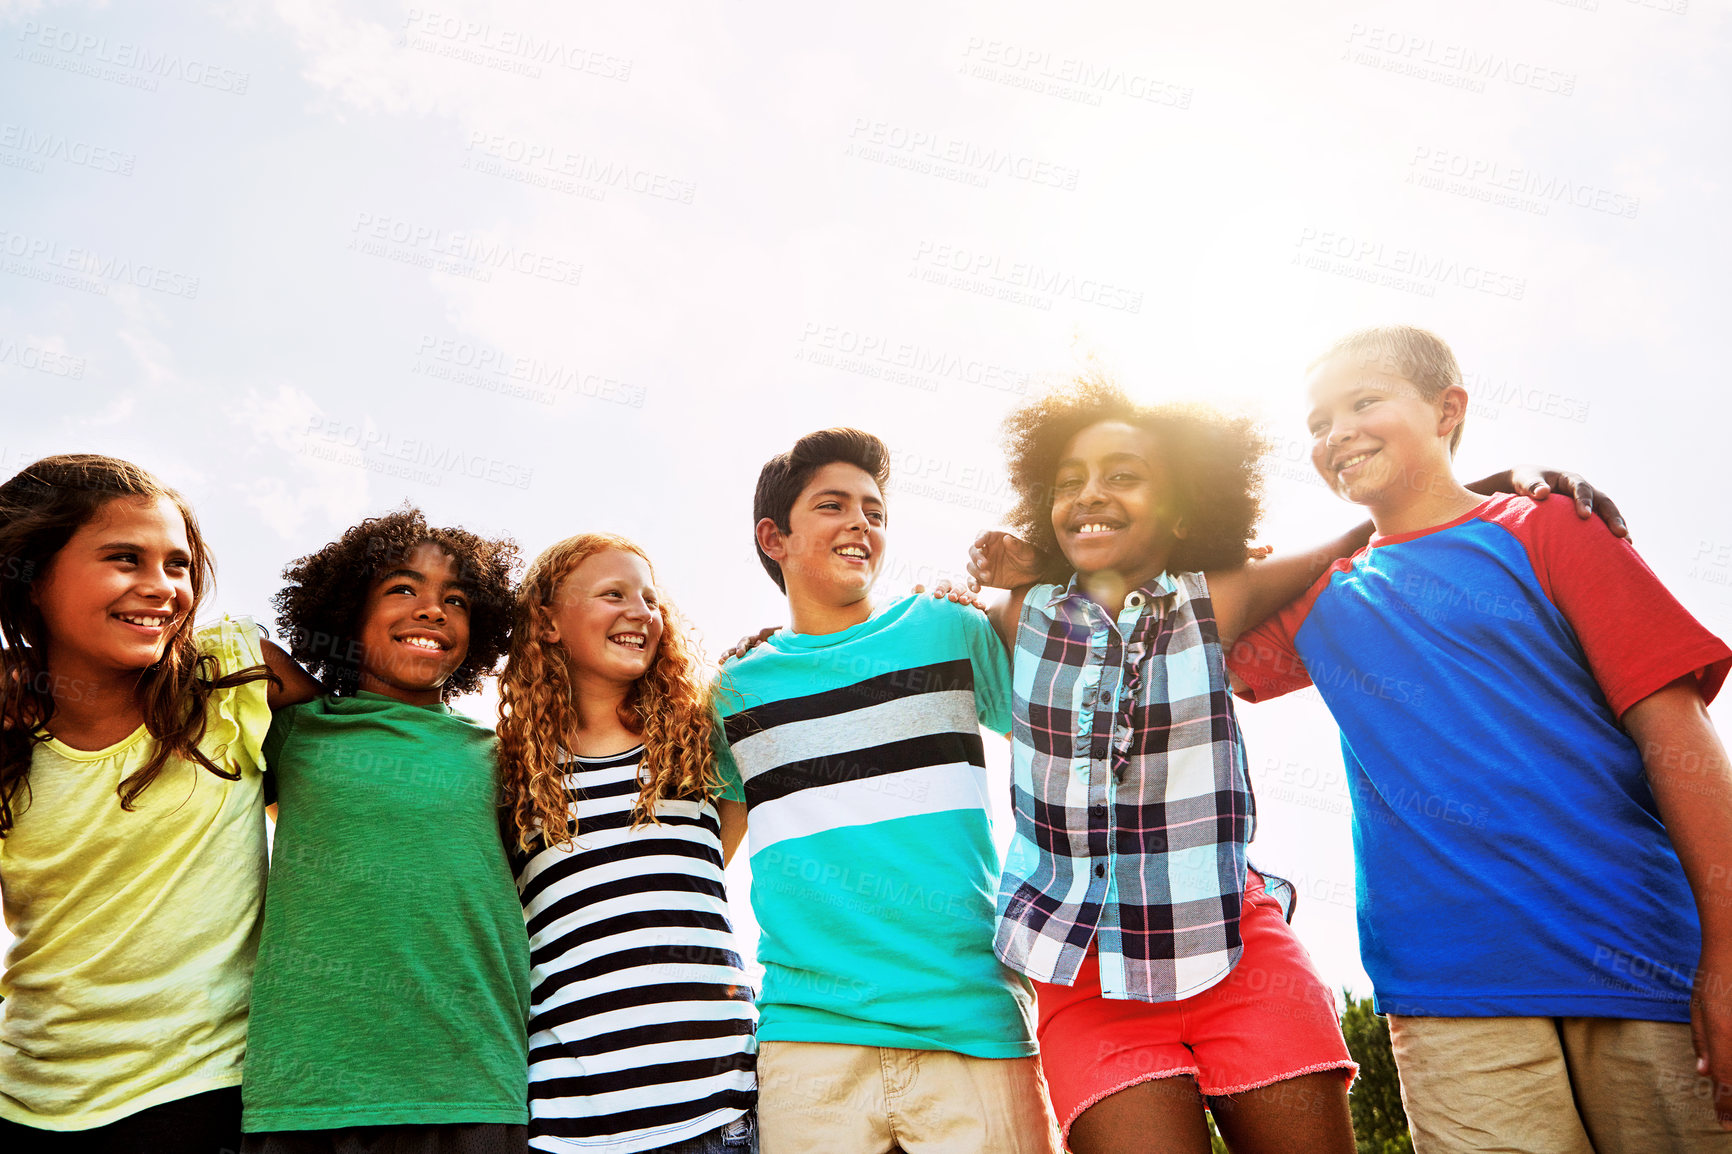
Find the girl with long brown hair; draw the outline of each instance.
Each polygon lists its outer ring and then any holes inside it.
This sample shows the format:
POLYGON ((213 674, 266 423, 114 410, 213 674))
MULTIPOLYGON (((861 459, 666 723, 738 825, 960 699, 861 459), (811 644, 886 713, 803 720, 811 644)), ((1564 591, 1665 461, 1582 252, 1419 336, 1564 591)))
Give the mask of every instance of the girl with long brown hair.
POLYGON ((0 1148, 39 1151, 182 1151, 209 1154, 239 1146, 241 1068, 266 863, 262 744, 274 705, 312 693, 312 681, 243 618, 195 630, 194 619, 212 577, 212 559, 188 502, 144 470, 115 458, 80 454, 44 458, 0 485, 0 885, 11 942, 0 990, 0 1148))
POLYGON ((509 656, 500 680, 501 720, 498 730, 505 805, 518 853, 517 875, 531 946, 530 1146, 543 1151, 755 1152, 755 1009, 727 914, 723 870, 744 828, 723 828, 717 810, 716 725, 701 654, 676 609, 658 592, 647 554, 628 539, 586 533, 555 544, 536 559, 520 588, 509 656))

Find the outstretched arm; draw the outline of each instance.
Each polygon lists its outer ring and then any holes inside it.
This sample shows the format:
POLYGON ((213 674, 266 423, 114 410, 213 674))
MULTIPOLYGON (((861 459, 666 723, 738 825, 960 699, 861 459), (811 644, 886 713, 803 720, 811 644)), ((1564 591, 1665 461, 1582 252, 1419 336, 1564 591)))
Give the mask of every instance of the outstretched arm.
MULTIPOLYGON (((1374 527, 1368 521, 1338 538, 1295 555, 1250 562, 1240 568, 1207 574, 1222 644, 1226 645, 1305 592, 1339 558, 1350 556, 1369 541, 1374 527)), ((1615 537, 1628 537, 1627 527, 1614 502, 1578 474, 1531 465, 1519 465, 1468 484, 1467 489, 1480 494, 1513 493, 1541 501, 1556 493, 1574 500, 1578 516, 1585 520, 1598 514, 1615 537)))
POLYGON ((1249 630, 1304 593, 1338 559, 1351 556, 1369 542, 1374 528, 1369 520, 1337 538, 1308 550, 1290 555, 1248 561, 1235 569, 1208 572, 1207 578, 1221 645, 1228 648, 1243 633, 1249 630))
POLYGON ((1698 1061, 1696 1071, 1711 1078, 1714 1105, 1722 1128, 1732 1130, 1732 763, 1709 718, 1695 677, 1685 677, 1629 707, 1621 721, 1638 746, 1661 817, 1691 886, 1701 926, 1702 950, 1692 997, 1692 1034, 1698 1061))

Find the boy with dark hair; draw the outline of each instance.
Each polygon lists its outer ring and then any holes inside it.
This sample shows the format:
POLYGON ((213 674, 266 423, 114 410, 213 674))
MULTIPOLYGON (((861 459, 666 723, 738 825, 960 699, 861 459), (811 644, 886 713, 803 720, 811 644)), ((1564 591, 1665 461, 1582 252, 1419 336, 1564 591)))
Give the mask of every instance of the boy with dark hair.
POLYGON ((1365 549, 1337 563, 1305 595, 1242 639, 1230 661, 1248 696, 1260 700, 1315 683, 1338 723, 1353 801, 1361 954, 1389 1023, 1409 1119, 1420 1154, 1517 1149, 1530 1152, 1732 1151, 1732 1102, 1732 773, 1705 709, 1732 669, 1732 651, 1691 617, 1628 545, 1594 521, 1580 522, 1563 503, 1479 497, 1456 482, 1450 464, 1468 402, 1452 353, 1434 334, 1403 326, 1352 333, 1310 367, 1312 463, 1334 491, 1371 512, 1377 532, 1365 549))
MULTIPOLYGON (((829 464, 836 463, 851 465, 870 476, 882 495, 889 482, 889 455, 884 443, 873 435, 851 428, 832 428, 812 433, 800 438, 790 450, 771 459, 762 468, 754 496, 754 524, 768 518, 782 534, 791 533, 791 511, 802 490, 815 472, 829 464)), ((779 589, 786 593, 787 587, 781 565, 757 543, 758 559, 779 589)))
POLYGON ((731 755, 723 757, 725 823, 749 815, 754 909, 761 926, 760 1122, 764 1154, 878 1154, 892 1150, 1056 1154, 1058 1148, 1033 1037, 1030 987, 998 963, 992 944, 998 860, 992 837, 980 725, 1009 730, 1009 666, 986 618, 967 606, 913 595, 876 607, 869 595, 886 546, 888 455, 881 441, 857 430, 834 429, 808 435, 763 467, 755 495, 755 542, 762 564, 788 596, 791 626, 723 670, 718 697, 731 755))

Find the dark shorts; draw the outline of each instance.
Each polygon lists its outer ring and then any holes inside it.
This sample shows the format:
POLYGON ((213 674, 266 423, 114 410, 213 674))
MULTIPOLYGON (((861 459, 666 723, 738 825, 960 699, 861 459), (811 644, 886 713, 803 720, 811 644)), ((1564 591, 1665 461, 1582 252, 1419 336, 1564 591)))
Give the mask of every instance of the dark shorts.
POLYGON ((662 1147, 647 1154, 758 1154, 759 1149, 755 1113, 749 1113, 712 1131, 677 1144, 662 1147))
POLYGON ((528 1154, 527 1126, 492 1123, 460 1124, 363 1126, 320 1130, 262 1132, 245 1135, 240 1154, 528 1154))
POLYGON ((241 1090, 236 1086, 159 1104, 101 1127, 74 1131, 47 1131, 0 1119, 0 1150, 10 1154, 237 1154, 241 1145, 241 1090))

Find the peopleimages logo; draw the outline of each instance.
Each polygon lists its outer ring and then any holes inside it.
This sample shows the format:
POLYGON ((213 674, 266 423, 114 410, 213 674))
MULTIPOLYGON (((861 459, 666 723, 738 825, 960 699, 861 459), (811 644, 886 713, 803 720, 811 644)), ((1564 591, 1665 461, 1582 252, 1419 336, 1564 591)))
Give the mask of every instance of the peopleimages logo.
POLYGON ((1174 109, 1189 109, 1194 90, 1141 72, 1001 40, 971 36, 963 54, 963 71, 969 76, 1064 99, 1099 106, 1108 95, 1174 109))
POLYGON ((530 486, 534 470, 515 463, 465 451, 459 447, 393 435, 368 423, 363 425, 317 415, 309 420, 305 433, 307 440, 303 453, 391 475, 401 475, 399 469, 420 469, 428 476, 415 478, 437 485, 449 474, 526 490, 530 486), (348 450, 352 457, 346 460, 341 451, 348 450))
POLYGON ((966 357, 914 341, 899 340, 884 334, 840 325, 808 322, 804 327, 795 359, 826 367, 837 368, 916 387, 924 391, 936 391, 943 380, 1019 394, 1028 392, 1029 382, 1027 371, 977 358, 966 357))
POLYGON ((1552 204, 1561 204, 1626 219, 1636 218, 1641 199, 1587 182, 1574 181, 1524 166, 1425 145, 1416 146, 1405 182, 1546 216, 1552 204))
POLYGON ((607 190, 619 189, 656 199, 691 205, 696 187, 694 182, 547 143, 476 130, 469 134, 464 167, 486 175, 493 175, 559 191, 579 193, 593 192, 592 199, 604 199, 607 190))
POLYGON ((503 270, 571 286, 579 285, 584 268, 581 264, 466 232, 441 229, 394 217, 358 212, 348 247, 360 253, 488 281, 493 270, 503 270))
POLYGON ((846 155, 952 179, 949 169, 970 178, 964 182, 985 186, 991 176, 1000 176, 1068 191, 1075 190, 1080 174, 1078 169, 1007 148, 986 146, 945 134, 865 117, 855 118, 846 155))
POLYGON ((1307 227, 1302 229, 1291 264, 1425 295, 1434 295, 1438 284, 1455 287, 1513 301, 1524 299, 1526 279, 1451 257, 1437 256, 1416 248, 1390 245, 1380 241, 1334 231, 1307 227))
POLYGON ((494 393, 551 406, 562 393, 642 409, 646 392, 645 388, 587 370, 581 366, 510 353, 478 342, 428 335, 421 339, 413 372, 494 393))
POLYGON ((0 123, 0 150, 17 153, 35 163, 31 166, 34 171, 43 171, 43 162, 52 160, 79 167, 125 176, 132 176, 136 162, 136 155, 52 132, 38 131, 16 123, 0 123))
POLYGON ((82 380, 86 367, 85 358, 72 355, 28 341, 0 337, 0 366, 11 365, 48 375, 82 380))
POLYGON ((629 82, 634 61, 536 32, 481 21, 467 20, 452 14, 410 7, 405 20, 404 43, 410 48, 539 79, 542 65, 550 65, 604 79, 629 82))
POLYGON ((912 275, 925 283, 955 288, 1051 312, 1056 298, 1067 298, 1076 302, 1128 313, 1139 313, 1144 293, 1064 270, 1021 261, 1008 261, 997 255, 959 245, 921 239, 915 248, 912 275))
POLYGON ((19 57, 33 63, 118 82, 148 91, 156 91, 162 79, 178 80, 194 86, 236 95, 246 95, 250 81, 250 73, 215 65, 180 53, 26 20, 17 37, 26 47, 19 57))
POLYGON ((24 263, 8 262, 6 271, 48 281, 59 275, 52 270, 96 279, 68 285, 106 295, 108 283, 129 285, 187 299, 196 299, 199 289, 199 278, 155 264, 142 262, 80 246, 66 246, 54 239, 13 232, 0 227, 0 254, 24 263))
POLYGON ((1576 73, 1536 65, 1498 52, 1445 41, 1427 35, 1354 22, 1348 33, 1343 58, 1359 64, 1482 92, 1488 80, 1562 96, 1572 96, 1577 79, 1576 73))

